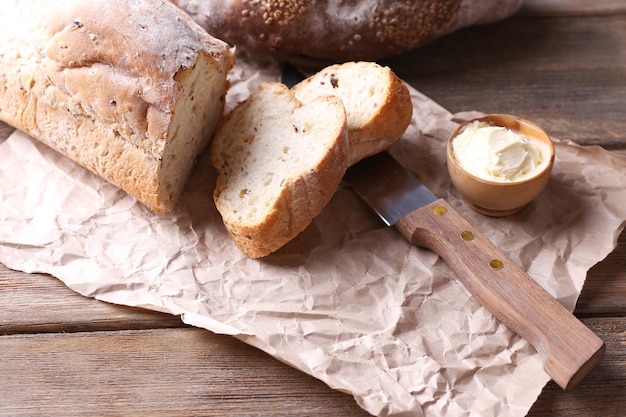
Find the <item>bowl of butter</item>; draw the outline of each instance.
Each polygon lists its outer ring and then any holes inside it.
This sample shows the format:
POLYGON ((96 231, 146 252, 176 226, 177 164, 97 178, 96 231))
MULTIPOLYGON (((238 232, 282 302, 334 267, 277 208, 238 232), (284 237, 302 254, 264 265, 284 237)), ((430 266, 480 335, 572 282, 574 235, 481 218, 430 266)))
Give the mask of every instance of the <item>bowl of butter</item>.
POLYGON ((522 210, 543 191, 550 177, 555 157, 554 145, 548 134, 534 123, 516 116, 504 114, 489 114, 463 123, 451 134, 447 148, 447 165, 452 182, 467 204, 476 211, 489 216, 499 217, 514 214, 522 210))

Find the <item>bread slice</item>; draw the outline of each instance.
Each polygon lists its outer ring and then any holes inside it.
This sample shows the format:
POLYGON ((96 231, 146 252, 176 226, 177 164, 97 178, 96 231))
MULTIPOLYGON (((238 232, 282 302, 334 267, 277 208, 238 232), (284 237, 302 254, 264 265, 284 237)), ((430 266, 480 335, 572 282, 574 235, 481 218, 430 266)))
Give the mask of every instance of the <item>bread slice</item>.
POLYGON ((38 139, 134 196, 157 213, 164 213, 174 208, 193 168, 197 155, 206 148, 222 117, 228 83, 227 74, 234 64, 234 53, 229 45, 208 35, 183 12, 168 2, 157 0, 122 0, 111 2, 107 0, 5 1, 0 15, 0 119, 38 139))
POLYGON ((219 173, 214 194, 215 203, 227 229, 241 250, 248 256, 254 258, 263 257, 277 250, 304 230, 321 211, 333 195, 348 166, 348 148, 345 110, 340 100, 332 96, 317 98, 303 106, 282 83, 264 83, 246 100, 234 108, 225 118, 215 136, 211 151, 211 161, 219 173))
POLYGON ((399 79, 391 69, 372 62, 358 61, 332 65, 307 78, 292 88, 292 92, 301 102, 305 103, 325 95, 335 95, 341 99, 346 109, 350 148, 350 166, 366 157, 385 150, 400 138, 410 123, 413 109, 409 91, 403 81, 399 79))

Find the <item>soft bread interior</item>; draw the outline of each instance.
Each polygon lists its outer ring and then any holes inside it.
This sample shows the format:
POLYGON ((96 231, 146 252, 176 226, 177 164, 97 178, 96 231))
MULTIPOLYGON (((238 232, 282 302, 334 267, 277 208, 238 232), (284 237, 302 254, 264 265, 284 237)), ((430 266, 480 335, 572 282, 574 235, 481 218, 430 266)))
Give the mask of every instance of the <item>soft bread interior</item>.
POLYGON ((216 129, 221 118, 225 100, 224 93, 227 89, 227 81, 224 69, 219 67, 215 60, 204 54, 200 54, 193 69, 180 70, 174 78, 181 86, 181 90, 185 92, 177 102, 173 112, 172 121, 163 153, 162 164, 158 174, 160 186, 158 200, 167 206, 170 201, 178 201, 190 174, 190 167, 194 167, 197 156, 204 151, 216 129))
POLYGON ((270 211, 274 209, 276 202, 287 185, 314 171, 334 146, 342 128, 341 119, 326 116, 335 116, 335 110, 330 110, 326 100, 316 99, 304 107, 294 99, 289 99, 286 91, 277 90, 257 95, 238 110, 220 132, 220 140, 224 142, 220 147, 220 159, 224 167, 225 183, 218 197, 222 204, 227 204, 234 220, 249 225, 254 225, 262 223, 270 211))
POLYGON ((341 98, 345 106, 347 114, 347 123, 349 131, 361 129, 369 123, 379 112, 386 99, 390 94, 389 72, 375 64, 362 63, 361 65, 350 65, 346 64, 328 67, 309 79, 300 86, 293 89, 294 95, 302 102, 309 102, 320 96, 327 95, 335 95, 341 98))
POLYGON ((349 156, 345 110, 339 98, 331 96, 319 98, 303 106, 282 83, 266 83, 228 114, 215 136, 211 151, 212 162, 219 174, 214 195, 215 203, 227 229, 239 247, 247 256, 255 258, 265 256, 275 251, 297 236, 321 212, 336 190, 347 168, 349 156))
POLYGON ((412 115, 412 104, 408 89, 390 68, 371 62, 348 62, 341 64, 331 65, 294 86, 292 90, 294 94, 301 102, 306 103, 320 96, 333 95, 341 99, 346 109, 350 148, 350 166, 366 157, 382 151, 392 145, 404 133, 410 122, 412 115))
POLYGON ((234 63, 234 55, 230 46, 204 32, 180 10, 170 3, 153 0, 123 0, 109 4, 105 0, 49 2, 34 0, 30 2, 11 2, 0 15, 0 32, 7 41, 0 57, 0 119, 26 132, 130 194, 157 213, 169 212, 177 202, 197 156, 206 146, 222 115, 227 84, 226 75, 234 63))

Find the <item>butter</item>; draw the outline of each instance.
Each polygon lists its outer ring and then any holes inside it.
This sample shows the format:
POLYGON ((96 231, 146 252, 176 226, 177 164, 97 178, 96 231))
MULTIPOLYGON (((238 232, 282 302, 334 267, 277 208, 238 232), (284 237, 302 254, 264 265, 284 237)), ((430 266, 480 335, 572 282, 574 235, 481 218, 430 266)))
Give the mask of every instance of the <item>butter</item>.
POLYGON ((548 151, 543 143, 514 131, 506 128, 489 124, 485 122, 476 121, 471 123, 459 134, 452 140, 452 149, 454 157, 464 170, 479 178, 492 181, 503 182, 521 181, 532 177, 543 169, 548 162, 548 151))

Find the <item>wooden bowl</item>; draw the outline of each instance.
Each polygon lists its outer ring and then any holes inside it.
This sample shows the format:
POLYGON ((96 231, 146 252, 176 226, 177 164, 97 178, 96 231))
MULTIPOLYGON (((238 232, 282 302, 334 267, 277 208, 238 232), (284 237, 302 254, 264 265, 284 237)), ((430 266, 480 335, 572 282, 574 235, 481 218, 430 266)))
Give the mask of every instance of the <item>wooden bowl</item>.
POLYGON ((448 141, 447 152, 447 163, 449 174, 454 185, 469 206, 480 213, 490 216, 498 217, 510 215, 518 212, 525 208, 544 188, 549 180, 554 162, 555 154, 554 144, 546 132, 532 122, 519 117, 503 114, 490 114, 463 123, 454 131, 448 141), (457 135, 469 124, 476 121, 481 121, 493 125, 504 127, 541 142, 546 145, 541 148, 548 153, 547 164, 533 176, 522 180, 502 182, 480 178, 466 171, 458 162, 454 156, 452 144, 457 135))

